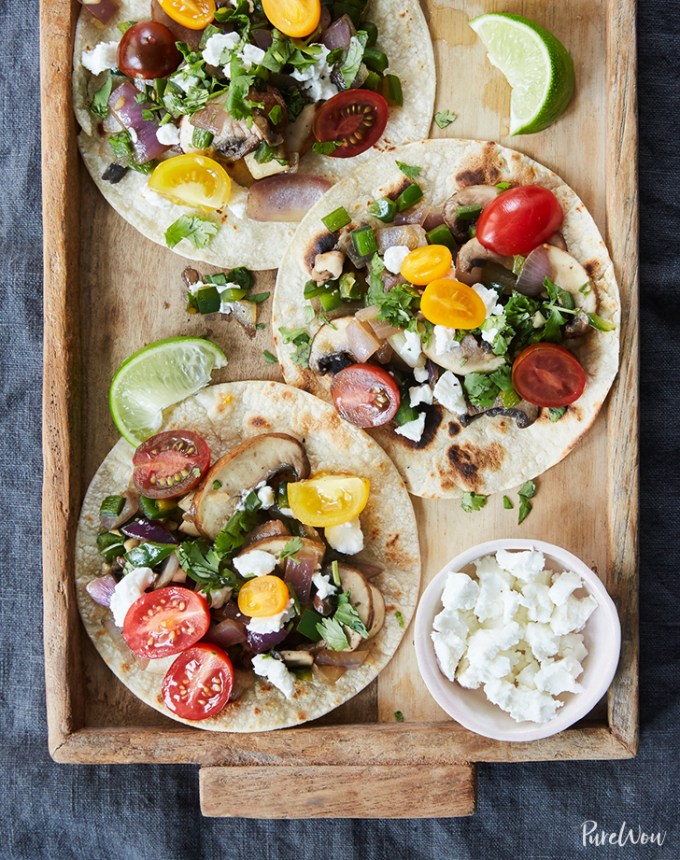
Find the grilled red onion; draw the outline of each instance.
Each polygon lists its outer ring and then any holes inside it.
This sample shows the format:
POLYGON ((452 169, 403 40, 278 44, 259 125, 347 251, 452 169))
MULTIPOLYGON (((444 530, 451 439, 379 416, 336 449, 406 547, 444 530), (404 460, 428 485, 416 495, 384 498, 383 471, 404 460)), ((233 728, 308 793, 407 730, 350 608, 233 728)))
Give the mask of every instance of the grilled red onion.
POLYGON ((350 353, 361 363, 366 362, 380 347, 380 341, 375 335, 370 325, 362 323, 359 319, 354 318, 349 323, 346 331, 347 341, 350 353))
POLYGON ((337 651, 325 649, 319 652, 315 657, 315 662, 320 665, 347 668, 356 668, 364 663, 368 655, 368 650, 342 651, 337 651))
POLYGON ((173 544, 177 543, 177 538, 169 531, 159 524, 145 519, 139 519, 121 527, 121 531, 127 536, 141 540, 164 544, 173 544))
POLYGON ((87 592, 97 604, 107 607, 110 607, 110 601, 117 583, 114 577, 110 574, 95 578, 86 584, 86 588, 87 592))
POLYGON ((429 204, 423 202, 403 212, 397 213, 394 220, 394 226, 400 226, 408 224, 415 224, 419 226, 423 226, 429 214, 430 208, 429 204))
POLYGON ((444 223, 442 208, 440 207, 432 207, 429 211, 425 220, 422 225, 424 230, 427 232, 444 223))
POLYGON ((256 46, 266 51, 272 44, 273 39, 271 30, 263 29, 253 29, 250 34, 256 46))
POLYGON ((192 51, 198 51, 204 30, 194 30, 184 27, 167 15, 160 5, 159 0, 152 0, 151 9, 151 14, 152 20, 161 23, 169 29, 177 41, 185 42, 192 51))
POLYGON ((306 213, 323 195, 333 184, 323 177, 307 174, 279 174, 256 181, 249 189, 247 208, 247 215, 254 220, 264 222, 276 221, 285 222, 296 222, 301 220, 306 213))
POLYGON ((322 41, 326 48, 330 51, 340 48, 347 51, 350 45, 351 37, 356 34, 356 30, 349 16, 346 14, 335 21, 325 30, 322 41))
POLYGON ((170 147, 159 142, 156 135, 159 125, 154 121, 142 119, 142 110, 149 109, 150 105, 136 102, 135 98, 137 91, 132 83, 125 81, 112 92, 109 98, 109 105, 113 114, 120 124, 130 133, 136 160, 140 163, 144 163, 158 157, 170 147))
POLYGON ((284 627, 281 630, 269 633, 256 633, 246 629, 247 642, 252 652, 256 654, 265 653, 280 644, 288 635, 289 631, 284 627))
POLYGON ((119 5, 118 0, 79 0, 86 10, 104 24, 108 24, 118 11, 119 5))
MULTIPOLYGON (((163 563, 159 575, 153 585, 154 590, 167 586, 171 583, 179 580, 175 578, 180 568, 179 560, 177 554, 173 552, 163 563)), ((182 581, 186 581, 186 575, 183 571, 184 576, 182 581)))
POLYGON ((283 522, 275 519, 269 520, 255 527, 246 537, 246 546, 264 538, 276 536, 286 536, 290 534, 288 529, 283 522))
POLYGON ((129 491, 124 494, 125 502, 122 511, 116 516, 109 514, 100 514, 100 525, 107 530, 117 529, 133 517, 139 511, 139 498, 136 493, 129 491))
POLYGON ((332 18, 330 10, 328 6, 322 5, 319 25, 319 29, 323 32, 328 28, 331 22, 332 18))
POLYGON ((412 250, 427 244, 426 234, 423 228, 418 224, 405 224, 400 226, 394 226, 376 229, 375 233, 378 245, 378 250, 382 255, 389 247, 396 246, 405 246, 412 250))
POLYGON ((241 622, 234 619, 225 619, 210 628, 204 638, 206 641, 225 649, 237 644, 241 644, 246 641, 247 635, 245 625, 241 622))
POLYGON ((284 579, 286 583, 292 586, 300 603, 303 607, 309 603, 311 592, 312 578, 315 571, 321 564, 325 549, 322 544, 308 544, 296 553, 294 558, 290 557, 286 561, 284 579))
POLYGON ((527 257, 521 272, 516 281, 515 288, 518 292, 528 296, 538 296, 544 289, 544 282, 546 277, 550 277, 552 271, 548 255, 544 246, 540 245, 532 251, 527 257))

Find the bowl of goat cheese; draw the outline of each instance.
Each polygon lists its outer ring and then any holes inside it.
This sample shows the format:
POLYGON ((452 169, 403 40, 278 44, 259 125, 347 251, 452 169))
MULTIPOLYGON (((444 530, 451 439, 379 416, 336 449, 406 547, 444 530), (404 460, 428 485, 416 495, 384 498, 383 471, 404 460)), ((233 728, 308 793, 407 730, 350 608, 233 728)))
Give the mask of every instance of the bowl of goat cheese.
POLYGON ((450 561, 432 580, 420 599, 415 620, 415 643, 418 666, 431 695, 450 716, 467 729, 490 738, 507 741, 532 741, 558 733, 586 716, 604 696, 616 672, 620 653, 621 633, 617 610, 604 585, 590 567, 567 550, 541 541, 508 539, 487 542, 470 548, 450 561))

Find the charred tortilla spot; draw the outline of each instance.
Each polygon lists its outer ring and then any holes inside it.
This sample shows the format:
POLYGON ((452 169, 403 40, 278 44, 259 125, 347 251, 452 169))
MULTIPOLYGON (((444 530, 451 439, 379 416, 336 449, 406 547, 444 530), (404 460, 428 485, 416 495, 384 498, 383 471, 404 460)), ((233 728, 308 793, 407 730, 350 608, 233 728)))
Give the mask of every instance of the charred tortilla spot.
POLYGON ((599 267, 599 264, 597 260, 590 260, 583 263, 583 267, 586 271, 590 279, 594 279, 599 267))
POLYGON ((337 241, 337 235, 326 231, 313 237, 304 256, 304 263, 308 271, 311 272, 314 266, 317 255, 327 252, 334 249, 337 241))
POLYGON ((257 716, 258 714, 259 716, 262 712, 260 708, 258 707, 254 707, 253 710, 253 714, 257 716))
POLYGON ((260 416, 255 416, 250 419, 250 423, 252 427, 259 428, 265 428, 270 426, 269 422, 264 418, 260 416))
POLYGON ((442 412, 437 408, 430 408, 426 410, 426 418, 423 433, 419 441, 415 442, 405 437, 399 436, 399 440, 409 447, 413 449, 423 450, 430 446, 442 421, 442 412))
POLYGON ((456 422, 450 420, 448 427, 448 431, 449 435, 453 437, 460 433, 462 427, 456 422))
MULTIPOLYGON (((480 489, 484 483, 483 472, 496 472, 501 468, 506 454, 504 447, 498 443, 491 443, 486 449, 467 445, 451 445, 447 452, 447 457, 452 470, 452 477, 457 478, 456 485, 462 485, 475 491, 480 489)), ((442 485, 445 476, 442 472, 442 485)))
POLYGON ((400 537, 398 533, 394 535, 387 541, 387 546, 391 548, 392 547, 396 544, 400 537))

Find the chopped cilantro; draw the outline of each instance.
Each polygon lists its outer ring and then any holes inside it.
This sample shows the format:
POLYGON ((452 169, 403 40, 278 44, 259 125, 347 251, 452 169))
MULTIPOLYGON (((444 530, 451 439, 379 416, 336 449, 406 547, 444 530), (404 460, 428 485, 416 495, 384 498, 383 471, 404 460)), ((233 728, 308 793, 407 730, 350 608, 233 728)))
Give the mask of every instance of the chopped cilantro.
POLYGON ((434 114, 434 120, 437 126, 442 129, 447 127, 457 119, 457 114, 454 113, 447 109, 434 114))
POLYGON ((297 561, 296 555, 303 547, 303 543, 301 537, 294 537, 287 541, 279 555, 279 560, 282 560, 286 558, 290 558, 294 561, 297 561))
POLYGON ((486 409, 492 407, 499 393, 499 387, 493 380, 490 375, 477 372, 466 374, 463 381, 464 386, 468 399, 472 405, 480 409, 486 409))
POLYGON ((563 406, 561 407, 553 407, 549 408, 549 417, 551 422, 556 422, 560 420, 566 412, 568 407, 563 406))
POLYGON ((270 351, 265 349, 263 352, 263 356, 266 362, 272 364, 276 364, 278 361, 277 357, 270 352, 270 351))
POLYGON ((394 712, 395 721, 400 722, 400 723, 405 721, 405 719, 403 713, 399 710, 398 710, 394 712))
POLYGON ((289 165, 288 161, 280 155, 280 150, 276 147, 270 146, 266 141, 262 141, 259 145, 254 154, 255 160, 259 163, 268 163, 272 161, 275 161, 281 165, 289 165))
POLYGON ((405 628, 405 621, 402 614, 398 609, 395 613, 395 618, 401 629, 405 628))
POLYGON ((499 191, 500 192, 507 190, 512 187, 511 183, 506 181, 502 181, 497 183, 496 182, 496 187, 499 191))
POLYGON ((248 296, 247 300, 255 304, 259 304, 264 302, 270 297, 271 293, 269 292, 262 292, 264 293, 259 293, 248 296))
POLYGON ((379 308, 378 319, 388 322, 396 327, 405 328, 413 328, 416 324, 415 316, 420 304, 420 294, 418 290, 409 284, 397 284, 389 292, 385 292, 381 275, 385 268, 383 260, 376 253, 369 264, 369 286, 365 299, 366 306, 373 305, 379 308))
POLYGON ((526 482, 520 489, 518 493, 520 498, 520 502, 518 520, 518 524, 520 524, 524 521, 531 511, 533 506, 529 500, 534 497, 536 490, 536 483, 530 480, 526 482))
POLYGON ((244 544, 246 534, 256 526, 260 518, 258 512, 261 507, 261 502, 255 492, 251 491, 243 501, 243 507, 235 512, 216 537, 215 544, 215 552, 221 557, 232 555, 244 544))
POLYGON ((111 75, 109 74, 101 88, 94 93, 92 101, 90 105, 90 112, 98 117, 105 118, 109 112, 109 106, 108 102, 111 94, 113 80, 111 75))
POLYGON ((128 21, 117 23, 117 27, 123 35, 133 26, 139 22, 132 20, 128 21))
POLYGON ((289 329, 285 327, 280 327, 279 331, 282 337, 284 344, 293 344, 296 348, 293 354, 292 359, 295 364, 302 367, 308 367, 311 348, 311 337, 305 328, 289 329))
POLYGON ((349 592, 341 592, 338 597, 338 605, 333 617, 337 621, 341 624, 360 634, 364 638, 368 638, 368 632, 364 624, 358 614, 356 609, 351 605, 349 592))
POLYGON ((318 141, 313 144, 312 148, 315 153, 323 155, 331 155, 340 145, 340 143, 335 141, 318 141))
POLYGON ((269 119, 273 125, 278 125, 281 121, 283 117, 283 110, 280 104, 275 104, 269 112, 268 115, 269 119))
POLYGON ((503 498, 503 506, 505 510, 513 509, 514 507, 512 500, 506 495, 504 495, 503 498))
POLYGON ((412 166, 405 163, 397 160, 396 163, 400 171, 408 178, 412 180, 419 176, 422 171, 422 168, 417 166, 412 166))
POLYGON ((218 480, 214 480, 211 486, 213 490, 219 490, 222 486, 222 482, 218 480))
POLYGON ((219 230, 219 225, 209 219, 198 216, 181 215, 165 232, 166 245, 170 248, 174 248, 182 239, 188 239, 195 248, 203 248, 207 246, 219 230))
POLYGON ((342 627, 340 623, 333 618, 324 618, 321 622, 316 625, 316 631, 326 643, 329 649, 334 650, 349 650, 349 643, 342 627))
POLYGON ((177 549, 177 554, 182 568, 192 580, 199 584, 204 588, 218 588, 229 584, 234 588, 237 584, 236 576, 231 570, 220 571, 220 556, 212 547, 209 542, 203 539, 198 539, 194 541, 184 541, 177 549))
POLYGON ((480 511, 487 503, 488 497, 485 495, 477 494, 473 492, 465 492, 460 503, 464 511, 469 512, 480 511))

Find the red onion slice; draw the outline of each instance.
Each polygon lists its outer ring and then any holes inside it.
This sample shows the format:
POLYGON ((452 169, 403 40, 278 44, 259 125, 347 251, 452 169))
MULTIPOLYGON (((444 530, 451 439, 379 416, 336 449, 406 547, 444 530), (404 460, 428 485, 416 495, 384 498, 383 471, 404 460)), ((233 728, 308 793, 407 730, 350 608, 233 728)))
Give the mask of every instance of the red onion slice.
POLYGON ((146 519, 140 519, 121 527, 121 531, 127 536, 141 540, 164 544, 173 544, 177 543, 177 538, 169 531, 159 524, 150 521, 146 519))
POLYGON ((380 347, 380 340, 376 337, 370 324, 365 324, 355 318, 350 321, 347 327, 346 333, 349 350, 354 357, 361 363, 366 362, 380 347))
POLYGON ((104 24, 108 24, 118 11, 119 7, 117 0, 78 0, 88 12, 104 24))
POLYGON ((246 629, 247 642, 252 652, 256 654, 265 653, 280 644, 288 635, 289 631, 284 626, 281 630, 268 633, 257 633, 246 629))
POLYGON ((129 491, 124 494, 125 503, 121 512, 117 516, 104 514, 100 514, 100 523, 103 529, 110 530, 118 528, 132 518, 139 511, 139 497, 134 493, 129 491))
POLYGON ((545 246, 541 245, 536 248, 527 256, 520 274, 518 277, 514 289, 527 296, 538 296, 544 289, 544 282, 546 277, 550 277, 552 271, 549 258, 545 246))
POLYGON ((241 622, 234 619, 225 619, 210 628, 204 638, 204 640, 225 649, 234 645, 244 643, 247 637, 245 625, 241 622))
POLYGON ((346 14, 340 18, 333 22, 325 31, 323 37, 323 43, 329 51, 337 49, 347 50, 350 45, 351 37, 356 34, 356 30, 349 16, 346 14))
POLYGON ((265 29, 253 29, 250 34, 256 46, 265 51, 272 45, 273 40, 272 31, 265 29))
POLYGON ((331 22, 332 18, 330 10, 328 6, 322 5, 319 25, 319 29, 323 32, 328 28, 331 22))
POLYGON ((279 174, 256 181, 249 189, 247 215, 254 220, 264 222, 299 222, 309 210, 333 184, 323 177, 307 174, 279 174))
POLYGON ((284 581, 292 586, 301 605, 305 606, 310 602, 312 578, 315 571, 321 564, 325 550, 322 544, 308 544, 295 554, 295 558, 289 557, 286 561, 284 581))
POLYGON ((140 163, 144 163, 158 157, 170 148, 159 142, 156 135, 159 125, 154 121, 142 119, 142 110, 149 109, 150 105, 136 102, 135 97, 138 92, 132 83, 125 81, 112 92, 109 98, 109 105, 113 114, 120 124, 130 133, 136 160, 140 163))
POLYGON ((110 601, 117 584, 115 579, 111 574, 107 574, 96 578, 87 583, 86 588, 88 593, 96 603, 105 607, 110 607, 110 601))
MULTIPOLYGON (((160 573, 153 586, 154 590, 170 585, 173 581, 177 581, 175 577, 180 568, 179 560, 176 553, 172 553, 165 561, 160 569, 160 573)), ((187 579, 185 574, 184 579, 187 579)))
POLYGON ((422 225, 424 230, 427 232, 444 223, 443 212, 441 207, 436 207, 430 209, 425 220, 422 225))

